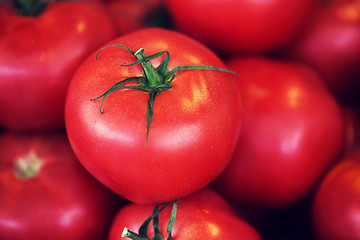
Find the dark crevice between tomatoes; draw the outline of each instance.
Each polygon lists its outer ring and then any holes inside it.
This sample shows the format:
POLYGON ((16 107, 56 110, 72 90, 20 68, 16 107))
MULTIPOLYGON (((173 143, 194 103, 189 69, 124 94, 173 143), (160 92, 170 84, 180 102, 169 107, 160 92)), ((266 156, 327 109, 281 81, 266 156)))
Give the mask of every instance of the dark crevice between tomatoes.
POLYGON ((178 200, 173 201, 157 205, 154 209, 152 215, 145 220, 139 229, 138 234, 135 233, 131 231, 127 228, 125 227, 123 232, 122 234, 122 238, 127 237, 134 240, 150 240, 150 239, 147 234, 148 232, 148 228, 151 221, 153 222, 154 234, 155 234, 152 240, 164 240, 164 239, 161 235, 159 227, 159 216, 160 212, 164 210, 167 206, 171 204, 173 205, 171 215, 167 226, 167 230, 168 236, 166 240, 172 240, 172 230, 174 225, 177 212, 177 206, 178 200))
POLYGON ((153 108, 156 96, 162 92, 172 88, 171 80, 177 72, 184 70, 210 70, 228 72, 237 76, 235 72, 229 70, 206 65, 183 65, 179 66, 168 72, 168 66, 170 59, 170 53, 167 51, 162 51, 146 57, 145 50, 141 48, 136 52, 125 46, 120 44, 113 44, 104 47, 97 52, 96 59, 101 51, 109 47, 120 47, 125 49, 131 53, 135 57, 137 61, 133 62, 134 63, 124 65, 120 64, 121 66, 126 67, 132 66, 138 64, 142 65, 143 75, 138 77, 130 77, 116 83, 102 94, 95 98, 89 100, 93 101, 102 98, 100 105, 100 113, 103 113, 102 106, 105 98, 114 91, 122 89, 135 89, 147 92, 149 93, 149 98, 147 106, 147 110, 146 119, 147 123, 146 144, 147 145, 150 127, 150 125, 153 120, 153 108), (150 60, 158 57, 164 54, 167 54, 157 69, 150 63, 150 60), (123 85, 129 82, 135 82, 140 85, 132 86, 123 85))

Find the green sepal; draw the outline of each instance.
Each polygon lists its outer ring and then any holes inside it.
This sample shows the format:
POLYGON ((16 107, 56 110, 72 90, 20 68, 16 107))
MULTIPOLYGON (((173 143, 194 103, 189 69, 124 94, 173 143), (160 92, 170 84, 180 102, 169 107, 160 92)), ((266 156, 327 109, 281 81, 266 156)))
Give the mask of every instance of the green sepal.
POLYGON ((147 112, 146 117, 147 123, 146 140, 146 144, 148 141, 149 132, 150 128, 150 124, 152 123, 153 119, 153 108, 155 100, 155 98, 157 94, 156 92, 150 92, 149 94, 149 98, 147 108, 147 112))
POLYGON ((94 101, 100 98, 102 98, 100 105, 100 111, 101 115, 103 113, 102 106, 105 99, 109 94, 117 90, 124 89, 135 89, 142 90, 140 86, 122 86, 123 84, 134 81, 137 82, 143 82, 145 78, 143 77, 130 77, 116 83, 102 94, 96 98, 90 99, 90 101, 94 101))
POLYGON ((171 204, 173 205, 171 214, 170 219, 168 223, 167 229, 168 237, 166 240, 171 240, 173 239, 171 235, 174 224, 176 218, 177 210, 177 206, 178 200, 175 200, 175 201, 163 203, 155 206, 152 215, 150 216, 144 221, 139 229, 138 234, 129 230, 129 229, 125 227, 123 233, 122 232, 122 237, 126 237, 130 238, 134 240, 150 240, 150 239, 147 234, 149 225, 151 225, 150 224, 152 220, 154 231, 154 236, 151 240, 164 240, 164 239, 161 235, 159 227, 159 215, 167 206, 171 204))
POLYGON ((158 205, 154 208, 153 213, 153 214, 145 220, 142 224, 139 229, 139 235, 145 237, 147 237, 148 228, 151 221, 156 217, 165 209, 167 205, 163 206, 159 209, 159 205, 158 205), (157 208, 156 212, 155 209, 155 208, 157 208))
POLYGON ((125 227, 123 231, 121 236, 122 238, 127 237, 134 240, 151 240, 147 237, 139 236, 139 235, 131 231, 126 227, 125 227))
POLYGON ((168 66, 170 59, 170 55, 168 51, 164 51, 161 53, 166 53, 166 55, 164 59, 160 65, 159 65, 157 69, 156 69, 159 74, 160 75, 164 77, 168 70, 168 66))
POLYGON ((231 73, 237 76, 235 72, 226 69, 205 65, 184 65, 176 67, 172 70, 168 72, 168 67, 170 59, 170 53, 167 51, 162 51, 146 57, 145 50, 141 48, 136 52, 125 46, 120 44, 111 44, 100 49, 94 58, 98 59, 99 53, 105 49, 111 47, 119 47, 124 49, 134 56, 137 61, 129 64, 120 64, 121 66, 126 67, 132 66, 137 64, 141 64, 143 71, 143 76, 128 78, 122 81, 116 83, 101 95, 99 97, 91 99, 93 101, 102 98, 100 105, 100 113, 103 113, 102 106, 104 100, 106 96, 115 91, 121 89, 135 89, 144 91, 149 93, 149 97, 147 105, 146 118, 147 127, 146 128, 146 147, 147 145, 149 136, 150 126, 153 120, 154 113, 153 109, 156 96, 162 92, 172 88, 171 80, 177 72, 185 70, 209 70, 226 72, 231 73), (158 57, 164 54, 167 54, 159 66, 155 69, 150 62, 150 60, 158 57), (140 83, 138 86, 122 86, 123 83, 133 81, 140 83))
POLYGON ((234 72, 230 70, 206 65, 181 65, 166 73, 164 77, 164 78, 166 82, 171 80, 176 73, 183 70, 210 70, 226 72, 234 74, 236 76, 238 75, 234 72))
POLYGON ((132 66, 138 64, 145 63, 143 62, 149 61, 158 57, 166 53, 168 54, 166 55, 170 54, 166 51, 164 51, 148 56, 145 58, 141 60, 139 60, 129 64, 119 64, 120 66, 127 67, 132 66))
POLYGON ((173 206, 169 222, 168 223, 167 230, 168 236, 167 240, 171 240, 173 239, 171 233, 172 235, 172 230, 175 222, 177 211, 177 204, 178 200, 175 200, 173 204, 173 206))
POLYGON ((159 206, 156 206, 154 209, 154 213, 155 215, 153 219, 153 224, 154 232, 155 236, 154 234, 154 240, 163 240, 163 239, 160 232, 159 225, 159 206))
POLYGON ((133 55, 135 54, 135 52, 129 48, 123 45, 119 44, 110 44, 112 45, 108 45, 100 49, 97 53, 95 57, 98 61, 98 56, 100 53, 101 52, 105 49, 111 47, 120 47, 126 49, 128 51, 133 55))

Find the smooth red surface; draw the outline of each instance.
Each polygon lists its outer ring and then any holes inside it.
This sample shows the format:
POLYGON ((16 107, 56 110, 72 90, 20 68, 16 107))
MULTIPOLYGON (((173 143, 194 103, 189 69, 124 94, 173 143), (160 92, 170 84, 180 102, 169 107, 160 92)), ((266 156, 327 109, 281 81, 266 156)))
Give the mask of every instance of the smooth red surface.
POLYGON ((175 27, 200 40, 215 50, 224 53, 232 53, 242 51, 264 51, 273 50, 289 42, 297 34, 313 8, 315 1, 311 0, 242 0, 210 0, 206 1, 202 0, 166 0, 165 2, 170 13, 175 23, 175 27))
POLYGON ((71 149, 65 134, 34 135, 24 135, 4 134, 0 136, 0 213, 0 240, 47 240, 51 239, 62 240, 94 240, 105 239, 114 215, 123 201, 93 178, 81 165, 76 158, 71 149), (14 171, 16 163, 20 160, 26 162, 36 160, 42 163, 39 173, 34 177, 27 179, 18 178, 14 171))
MULTIPOLYGON (((101 94, 117 82, 125 78, 142 75, 141 66, 122 67, 118 64, 128 64, 137 60, 125 49, 113 47, 101 51, 97 61, 93 53, 78 70, 70 85, 66 103, 66 126, 70 141, 75 152, 81 162, 93 175, 107 186, 125 198, 138 203, 162 202, 185 196, 202 188, 219 175, 229 162, 237 141, 241 123, 241 99, 233 74, 223 72, 204 70, 179 71, 172 80, 173 88, 158 95, 155 100, 153 121, 150 127, 148 146, 146 144, 146 111, 149 94, 138 90, 115 91, 105 99, 103 106, 104 113, 100 114, 100 100, 89 101, 101 94)), ((142 47, 148 56, 167 49, 171 55, 169 66, 170 70, 180 65, 193 64, 201 64, 224 68, 224 64, 212 51, 185 35, 164 29, 144 29, 111 41, 105 45, 116 43, 124 45, 135 51, 142 47)), ((153 66, 158 66, 163 57, 152 59, 153 66)))
POLYGON ((322 182, 315 196, 313 208, 313 217, 314 229, 317 239, 321 240, 332 239, 360 239, 360 173, 360 153, 358 149, 357 152, 347 155, 343 160, 333 167, 322 182))
MULTIPOLYGON (((178 204, 177 213, 172 233, 173 240, 191 240, 195 239, 200 240, 236 239, 251 240, 258 240, 262 239, 256 229, 234 214, 229 205, 221 196, 212 190, 205 189, 183 199, 178 204)), ((109 237, 109 240, 120 240, 122 232, 125 226, 130 230, 137 233, 141 225, 153 212, 154 205, 129 204, 121 209, 118 213, 112 225, 109 237)), ((159 221, 160 231, 163 237, 169 236, 166 231, 168 222, 171 214, 172 205, 168 205, 160 214, 159 221)), ((152 225, 150 223, 148 233, 150 237, 154 235, 152 225)))
POLYGON ((243 123, 239 141, 232 160, 217 182, 218 189, 226 196, 239 203, 248 203, 256 206, 275 207, 283 207, 294 203, 310 191, 319 178, 340 153, 344 142, 344 121, 340 107, 324 86, 318 76, 309 68, 299 65, 261 58, 236 58, 228 61, 228 67, 238 73, 238 86, 242 93, 244 106, 243 123))
POLYGON ((0 5, 0 112, 5 113, 0 115, 0 125, 12 130, 39 130, 64 127, 64 105, 67 88, 73 74, 84 59, 101 44, 115 37, 115 30, 109 18, 99 6, 84 2, 74 1, 67 2, 50 2, 44 12, 36 17, 27 17, 16 15, 8 5, 0 5))
POLYGON ((103 2, 104 6, 111 17, 113 21, 117 31, 117 37, 145 27, 151 24, 149 17, 159 10, 162 5, 162 0, 119 0, 109 0, 103 2))
POLYGON ((324 4, 306 31, 293 45, 286 53, 294 59, 308 64, 321 74, 324 81, 333 93, 342 100, 359 100, 358 93, 360 89, 360 18, 360 0, 346 0, 344 1, 330 1, 330 4, 324 4))

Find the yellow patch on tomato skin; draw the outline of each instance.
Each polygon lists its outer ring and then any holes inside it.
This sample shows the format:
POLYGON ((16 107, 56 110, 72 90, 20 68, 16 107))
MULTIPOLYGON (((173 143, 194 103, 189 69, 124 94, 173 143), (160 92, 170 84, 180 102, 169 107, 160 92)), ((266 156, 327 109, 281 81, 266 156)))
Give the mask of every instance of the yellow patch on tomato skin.
POLYGON ((195 56, 191 55, 186 56, 188 57, 189 61, 190 63, 191 61, 191 64, 197 65, 201 63, 200 59, 195 56))
POLYGON ((291 88, 288 92, 288 96, 287 96, 288 101, 288 105, 293 108, 295 108, 299 105, 300 101, 300 97, 301 93, 297 87, 295 87, 291 88))
POLYGON ((82 33, 85 29, 85 24, 83 22, 79 22, 76 27, 76 29, 78 33, 82 33))
POLYGON ((210 223, 208 223, 207 226, 211 235, 215 237, 218 237, 220 233, 220 228, 214 224, 210 223))
POLYGON ((345 5, 337 9, 337 13, 338 17, 344 21, 351 22, 356 22, 360 20, 360 3, 348 3, 350 4, 345 4, 345 5))
POLYGON ((199 79, 199 81, 192 84, 190 88, 191 93, 191 97, 185 98, 182 100, 182 104, 185 111, 190 112, 196 112, 200 106, 201 106, 207 103, 209 96, 209 90, 208 90, 205 82, 203 79, 199 79))

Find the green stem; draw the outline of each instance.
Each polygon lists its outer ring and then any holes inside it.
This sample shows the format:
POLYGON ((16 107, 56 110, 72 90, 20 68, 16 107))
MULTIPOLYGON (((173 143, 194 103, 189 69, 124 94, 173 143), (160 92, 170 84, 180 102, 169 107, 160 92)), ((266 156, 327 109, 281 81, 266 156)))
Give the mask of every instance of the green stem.
POLYGON ((99 59, 99 53, 105 49, 111 47, 119 47, 125 49, 138 60, 130 64, 119 64, 123 67, 129 67, 137 64, 141 64, 143 71, 143 76, 137 77, 130 77, 121 81, 116 83, 101 95, 89 100, 93 101, 102 98, 100 105, 100 113, 102 113, 102 105, 106 96, 119 89, 135 89, 147 92, 149 93, 146 116, 147 127, 146 134, 146 146, 147 146, 149 134, 150 126, 153 120, 153 110, 155 99, 161 92, 166 91, 172 88, 172 79, 177 72, 187 70, 209 70, 226 72, 231 73, 237 76, 234 72, 229 70, 205 65, 185 65, 179 66, 168 72, 168 66, 170 59, 170 55, 168 51, 162 51, 146 57, 145 50, 141 48, 136 52, 125 46, 120 44, 114 44, 103 47, 99 50, 94 58, 99 59), (166 54, 165 58, 156 69, 151 63, 150 60, 162 55, 166 54), (124 83, 130 82, 131 81, 136 82, 140 85, 134 86, 123 86, 124 83))
POLYGON ((122 238, 127 237, 134 240, 151 240, 147 237, 144 237, 140 236, 137 234, 127 229, 129 228, 125 227, 122 233, 122 238))
POLYGON ((141 65, 143 69, 144 73, 145 76, 148 81, 148 85, 149 89, 152 89, 157 87, 162 84, 162 78, 153 66, 149 60, 145 60, 146 58, 146 56, 143 48, 140 48, 134 55, 140 62, 141 65))
POLYGON ((173 206, 169 222, 168 223, 167 229, 168 237, 166 240, 171 240, 173 239, 171 235, 175 220, 177 212, 177 206, 178 200, 175 200, 175 201, 163 203, 155 206, 153 210, 153 214, 144 221, 139 230, 139 234, 137 234, 131 231, 126 227, 124 229, 122 235, 123 238, 126 237, 130 238, 134 240, 150 240, 150 239, 147 235, 149 225, 152 220, 153 224, 153 227, 155 236, 154 236, 152 240, 164 240, 164 239, 161 235, 159 225, 159 215, 168 205, 172 204, 173 206))
POLYGON ((47 3, 51 0, 12 0, 13 7, 16 13, 20 15, 27 16, 35 17, 39 15, 43 12, 45 11, 47 3))

